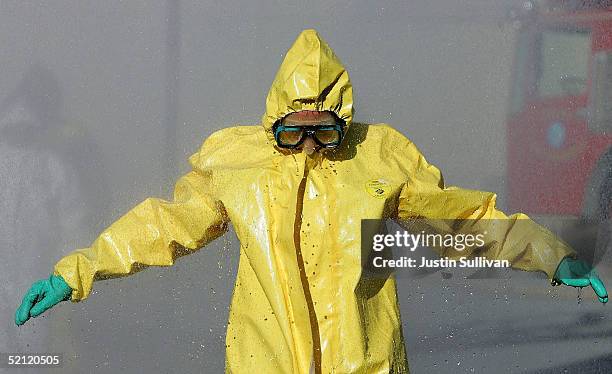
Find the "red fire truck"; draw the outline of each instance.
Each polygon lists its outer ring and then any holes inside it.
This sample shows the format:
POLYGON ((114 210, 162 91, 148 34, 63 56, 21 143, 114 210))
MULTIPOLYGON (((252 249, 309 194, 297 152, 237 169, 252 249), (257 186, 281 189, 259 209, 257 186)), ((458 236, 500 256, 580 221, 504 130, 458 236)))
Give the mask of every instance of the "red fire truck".
POLYGON ((612 218, 612 1, 527 1, 522 3, 516 22, 518 31, 509 114, 507 121, 509 210, 536 215, 566 215, 598 220, 612 218))

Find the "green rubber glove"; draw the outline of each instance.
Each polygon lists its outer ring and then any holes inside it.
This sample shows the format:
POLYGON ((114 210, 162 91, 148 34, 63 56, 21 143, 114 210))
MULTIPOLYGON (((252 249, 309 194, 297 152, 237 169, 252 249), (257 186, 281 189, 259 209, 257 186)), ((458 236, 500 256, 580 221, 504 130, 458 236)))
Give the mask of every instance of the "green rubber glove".
POLYGON ((608 294, 606 288, 594 269, 584 261, 566 257, 561 262, 558 267, 553 280, 553 284, 562 284, 575 287, 585 287, 590 285, 597 295, 600 302, 607 303, 608 299, 608 294))
POLYGON ((72 291, 70 287, 61 276, 51 275, 49 279, 40 280, 34 283, 24 297, 22 302, 15 314, 15 323, 19 326, 23 324, 32 317, 36 317, 60 302, 70 299, 72 291))

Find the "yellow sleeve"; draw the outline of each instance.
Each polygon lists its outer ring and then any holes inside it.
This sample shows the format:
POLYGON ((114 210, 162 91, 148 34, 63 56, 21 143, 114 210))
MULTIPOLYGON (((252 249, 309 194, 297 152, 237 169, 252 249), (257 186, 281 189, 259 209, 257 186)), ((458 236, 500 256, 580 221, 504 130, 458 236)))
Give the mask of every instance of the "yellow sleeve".
POLYGON ((76 250, 63 258, 55 265, 54 274, 62 276, 73 290, 72 301, 86 300, 91 291, 93 282, 97 280, 129 275, 149 266, 168 266, 173 264, 176 258, 195 251, 227 231, 227 220, 222 204, 211 197, 208 188, 208 178, 198 171, 192 171, 185 175, 176 183, 173 202, 155 198, 149 198, 140 203, 102 232, 89 248, 76 250))
POLYGON ((489 259, 508 260, 513 268, 530 271, 544 271, 551 281, 558 265, 563 258, 574 253, 573 249, 547 229, 532 221, 527 215, 519 213, 508 216, 495 207, 496 197, 494 193, 450 187, 445 187, 442 175, 436 167, 428 163, 414 144, 409 142, 407 150, 410 159, 409 176, 399 196, 398 217, 400 221, 412 218, 421 218, 444 221, 438 221, 434 225, 440 225, 454 233, 484 233, 484 246, 479 249, 460 252, 453 249, 438 249, 440 256, 457 257, 483 256, 489 259))

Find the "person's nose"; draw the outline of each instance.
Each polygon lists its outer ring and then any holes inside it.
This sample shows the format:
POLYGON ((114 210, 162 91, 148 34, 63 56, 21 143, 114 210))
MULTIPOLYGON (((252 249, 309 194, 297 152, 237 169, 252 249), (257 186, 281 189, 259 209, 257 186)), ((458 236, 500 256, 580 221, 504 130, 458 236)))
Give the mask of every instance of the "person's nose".
POLYGON ((309 136, 304 140, 302 150, 308 155, 312 155, 316 150, 316 144, 314 140, 313 140, 311 136, 309 136))

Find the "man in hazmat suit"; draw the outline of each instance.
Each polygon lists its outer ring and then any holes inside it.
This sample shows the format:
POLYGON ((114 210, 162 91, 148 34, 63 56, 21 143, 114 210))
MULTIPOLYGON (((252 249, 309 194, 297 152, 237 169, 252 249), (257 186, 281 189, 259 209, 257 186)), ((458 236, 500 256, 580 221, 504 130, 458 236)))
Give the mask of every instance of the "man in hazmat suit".
POLYGON ((394 277, 390 276, 374 289, 360 287, 362 272, 360 227, 362 219, 426 217, 431 218, 497 218, 499 227, 482 256, 510 260, 514 268, 545 272, 551 281, 582 287, 592 285, 602 302, 608 301, 605 289, 593 271, 579 272, 584 264, 575 259, 572 249, 523 215, 507 216, 495 208, 495 194, 445 186, 440 171, 427 162, 412 142, 388 125, 354 124, 352 88, 347 71, 327 44, 313 29, 302 32, 286 55, 270 89, 261 125, 230 127, 212 134, 189 160, 193 169, 176 183, 173 202, 149 197, 101 233, 89 248, 78 250, 58 261, 50 278, 33 284, 16 313, 16 324, 21 324, 63 300, 81 301, 88 297, 96 280, 132 274, 146 267, 172 265, 177 257, 196 251, 225 232, 231 221, 241 244, 238 272, 231 304, 226 340, 226 372, 239 373, 408 373, 394 277), (518 219, 528 223, 533 235, 526 236, 512 228, 518 219), (366 187, 376 182, 375 192, 366 187))

